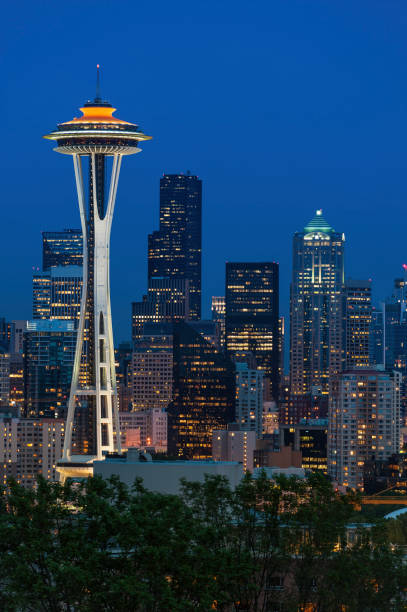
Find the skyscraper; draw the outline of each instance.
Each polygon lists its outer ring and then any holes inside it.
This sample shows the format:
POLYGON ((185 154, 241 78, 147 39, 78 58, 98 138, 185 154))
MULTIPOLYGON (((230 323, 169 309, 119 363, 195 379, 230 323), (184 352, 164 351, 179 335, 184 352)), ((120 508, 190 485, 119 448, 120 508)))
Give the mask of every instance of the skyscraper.
POLYGON ((160 228, 148 236, 148 271, 149 287, 152 277, 170 277, 188 280, 190 294, 189 303, 190 319, 201 319, 201 248, 202 182, 197 176, 169 174, 163 176, 160 180, 160 228))
POLYGON ((139 143, 150 138, 144 134, 137 125, 112 117, 115 109, 100 97, 98 72, 98 87, 95 99, 81 107, 82 116, 58 125, 57 129, 45 137, 57 142, 56 151, 74 156, 73 158, 81 220, 84 249, 83 256, 83 289, 75 359, 69 403, 63 458, 60 464, 60 476, 92 474, 93 470, 93 460, 102 458, 104 453, 120 448, 120 435, 114 440, 113 431, 119 432, 119 427, 112 324, 110 302, 109 253, 110 234, 122 157, 140 152, 139 143), (76 402, 86 405, 88 419, 86 424, 87 454, 72 461, 71 452, 76 402), (89 202, 88 211, 85 205, 82 160, 88 160, 89 202), (112 158, 110 180, 108 180, 108 168, 107 159, 112 158), (85 379, 85 385, 80 384, 85 379))
POLYGON ((42 417, 65 418, 71 382, 75 351, 76 339, 73 321, 63 321, 37 320, 28 322, 26 331, 24 335, 24 382, 25 416, 32 417, 42 417))
POLYGON ((165 326, 151 324, 146 327, 146 334, 135 341, 131 367, 132 408, 137 411, 156 408, 167 409, 172 397, 173 377, 173 341, 171 325, 165 326))
POLYGON ((43 246, 43 271, 49 270, 52 266, 82 266, 83 258, 83 247, 82 234, 81 230, 71 229, 66 229, 62 231, 48 231, 42 232, 43 246))
POLYGON ((365 462, 372 459, 383 460, 400 451, 400 389, 401 375, 395 371, 390 373, 375 369, 359 368, 341 373, 333 379, 330 398, 328 440, 328 474, 342 486, 363 489, 363 470, 365 462))
POLYGON ((189 298, 190 300, 189 280, 184 278, 153 277, 149 281, 148 293, 144 296, 142 302, 132 302, 132 336, 133 342, 144 334, 144 326, 149 323, 169 323, 174 321, 189 320, 190 305, 189 298))
POLYGON ((322 211, 318 210, 315 216, 302 231, 295 233, 293 241, 293 266, 291 290, 290 318, 291 322, 290 347, 290 389, 293 396, 307 396, 316 392, 328 396, 330 378, 341 370, 342 354, 342 338, 341 297, 344 280, 344 235, 335 231, 323 218, 322 211))
POLYGON ((232 362, 186 323, 181 322, 173 324, 174 367, 173 372, 173 398, 168 408, 168 453, 186 459, 206 459, 212 456, 212 433, 214 429, 225 429, 227 424, 235 419, 235 368, 232 362))
POLYGON ((213 296, 211 306, 212 316, 212 320, 218 323, 219 327, 220 337, 220 346, 224 349, 225 343, 225 311, 226 313, 225 296, 213 296))
POLYGON ((371 325, 371 282, 367 280, 365 281, 347 279, 343 291, 343 365, 344 369, 352 369, 356 367, 365 367, 369 365, 369 333, 371 325))
POLYGON ((279 373, 279 273, 278 264, 273 262, 246 263, 226 263, 226 290, 225 299, 226 307, 225 330, 227 351, 231 354, 251 352, 255 358, 259 369, 263 370, 265 376, 268 380, 271 397, 278 399, 279 373))
POLYGON ((82 266, 68 266, 62 266, 52 267, 44 272, 36 272, 33 276, 33 319, 70 320, 79 321, 82 287, 82 266))

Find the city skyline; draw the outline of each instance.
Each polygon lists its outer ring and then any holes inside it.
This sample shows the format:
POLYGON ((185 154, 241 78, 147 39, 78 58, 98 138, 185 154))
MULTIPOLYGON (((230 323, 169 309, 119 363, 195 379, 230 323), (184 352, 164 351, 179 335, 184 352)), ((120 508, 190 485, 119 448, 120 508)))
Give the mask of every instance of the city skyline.
MULTIPOLYGON (((406 52, 403 25, 407 19, 407 8, 396 2, 397 10, 385 13, 380 2, 342 8, 338 1, 327 7, 318 2, 306 8, 294 1, 291 10, 279 1, 270 6, 260 2, 258 15, 244 12, 242 3, 234 3, 234 21, 231 25, 226 1, 212 20, 199 15, 199 10, 181 2, 171 16, 163 3, 159 21, 147 7, 139 7, 138 14, 127 2, 128 23, 108 24, 107 7, 85 8, 75 30, 76 45, 63 45, 67 32, 62 28, 71 8, 62 7, 57 17, 45 8, 37 17, 27 2, 17 50, 15 39, 4 37, 5 78, 9 81, 8 93, 0 103, 7 121, 3 127, 9 145, 4 156, 3 222, 18 229, 19 247, 15 253, 16 236, 8 232, 4 238, 4 250, 14 256, 3 259, 2 274, 6 287, 2 314, 9 319, 29 317, 30 305, 31 268, 41 264, 41 232, 79 227, 73 186, 38 136, 70 113, 84 93, 91 97, 94 91, 94 67, 99 60, 102 66, 102 94, 116 99, 125 117, 136 116, 155 133, 154 152, 126 168, 119 191, 121 211, 112 231, 113 308, 116 340, 130 339, 130 304, 146 293, 147 236, 158 227, 159 177, 164 173, 191 171, 203 180, 203 317, 209 317, 211 295, 223 295, 225 261, 278 261, 280 265, 280 308, 287 321, 292 237, 320 207, 333 227, 342 227, 347 239, 347 273, 354 278, 373 278, 373 303, 391 293, 392 279, 399 275, 404 261, 402 224, 393 221, 402 215, 407 195, 404 167, 407 161, 404 149, 406 84, 404 69, 406 52), (154 24, 155 37, 141 31, 140 48, 135 50, 125 35, 136 16, 138 23, 154 24), (120 49, 107 52, 105 38, 99 38, 98 29, 122 43, 120 49), (236 128, 240 121, 249 126, 251 138, 244 146, 236 128), (50 37, 42 41, 34 34, 42 27, 49 27, 50 37), (20 155, 21 142, 30 143, 31 156, 20 155), (55 57, 49 57, 48 49, 55 44, 59 51, 55 57), (134 264, 121 271, 122 260, 134 264), (27 91, 36 93, 26 105, 27 91), (164 98, 156 94, 164 90, 172 94, 164 98), (217 142, 208 136, 210 131, 220 137, 217 142), (136 215, 135 207, 141 204, 144 210, 136 215), (132 191, 136 180, 138 196, 132 191), (242 31, 246 44, 242 49, 242 31)), ((5 8, 12 23, 17 19, 17 12, 10 6, 5 8)))

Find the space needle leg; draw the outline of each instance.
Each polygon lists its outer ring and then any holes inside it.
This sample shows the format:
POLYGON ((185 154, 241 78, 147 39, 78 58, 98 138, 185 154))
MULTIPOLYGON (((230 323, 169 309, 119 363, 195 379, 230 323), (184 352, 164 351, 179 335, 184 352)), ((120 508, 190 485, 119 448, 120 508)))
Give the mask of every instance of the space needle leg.
POLYGON ((74 154, 73 159, 77 191, 81 222, 83 241, 83 276, 80 315, 77 333, 76 347, 68 407, 63 453, 62 460, 69 460, 71 455, 72 435, 77 394, 82 353, 86 311, 87 289, 87 232, 86 215, 84 193, 82 164, 80 155, 74 154))

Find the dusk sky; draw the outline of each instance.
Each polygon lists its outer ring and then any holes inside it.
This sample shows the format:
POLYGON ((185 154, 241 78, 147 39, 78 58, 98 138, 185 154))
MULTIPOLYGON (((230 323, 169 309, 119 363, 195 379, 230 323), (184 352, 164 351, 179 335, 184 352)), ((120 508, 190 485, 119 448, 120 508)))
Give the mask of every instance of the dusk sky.
POLYGON ((278 261, 280 265, 280 310, 288 316, 292 234, 306 225, 320 207, 329 224, 346 235, 346 277, 373 279, 375 301, 391 293, 393 279, 402 274, 401 265, 407 260, 406 237, 407 172, 407 3, 403 0, 260 0, 251 2, 202 0, 165 2, 82 0, 3 3, 0 45, 2 90, 0 100, 2 123, 1 237, 2 241, 0 315, 10 319, 31 318, 32 267, 41 266, 41 231, 80 226, 71 158, 52 152, 52 143, 41 138, 58 124, 80 114, 78 107, 95 95, 96 63, 102 68, 102 96, 117 108, 116 116, 139 124, 154 139, 143 145, 143 153, 124 159, 113 224, 111 252, 112 305, 116 342, 130 338, 130 302, 141 298, 147 283, 147 234, 158 228, 159 178, 164 173, 192 172, 203 179, 203 314, 209 316, 211 295, 224 295, 225 261, 278 261))

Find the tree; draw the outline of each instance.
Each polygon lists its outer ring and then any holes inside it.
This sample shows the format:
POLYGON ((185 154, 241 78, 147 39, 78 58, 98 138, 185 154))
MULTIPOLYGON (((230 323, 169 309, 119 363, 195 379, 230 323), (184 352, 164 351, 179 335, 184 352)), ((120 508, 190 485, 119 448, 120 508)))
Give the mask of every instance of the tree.
POLYGON ((3 598, 0 602, 5 612, 109 612, 125 610, 131 612, 168 612, 249 610, 253 612, 313 610, 317 612, 376 612, 380 610, 402 610, 407 582, 401 553, 390 544, 386 524, 349 529, 349 518, 354 511, 355 494, 338 495, 324 476, 312 475, 306 479, 280 477, 271 482, 263 472, 258 479, 247 475, 234 490, 223 477, 207 477, 203 483, 183 482, 181 495, 163 495, 145 490, 138 480, 130 490, 117 479, 104 480, 96 476, 78 485, 51 483, 39 478, 36 490, 29 491, 13 482, 0 503, 0 572, 3 598))

